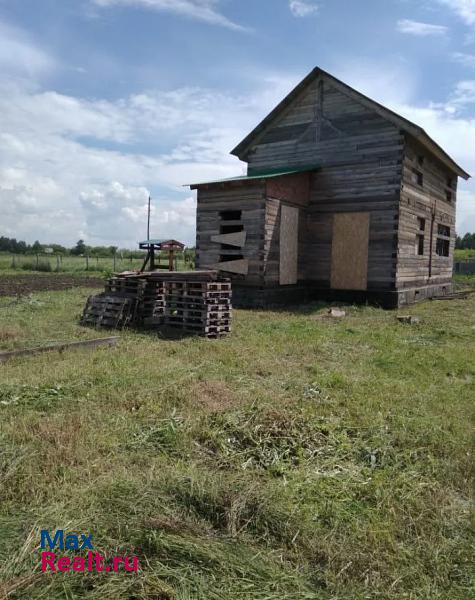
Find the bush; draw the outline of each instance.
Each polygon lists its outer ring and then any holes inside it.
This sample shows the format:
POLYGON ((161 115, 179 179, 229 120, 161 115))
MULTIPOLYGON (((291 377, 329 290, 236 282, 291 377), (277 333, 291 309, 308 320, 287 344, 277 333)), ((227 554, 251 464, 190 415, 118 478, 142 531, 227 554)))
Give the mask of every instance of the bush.
POLYGON ((48 261, 39 261, 38 264, 36 262, 30 261, 31 262, 26 262, 21 265, 21 268, 24 270, 38 271, 45 272, 50 272, 53 270, 50 262, 48 261))

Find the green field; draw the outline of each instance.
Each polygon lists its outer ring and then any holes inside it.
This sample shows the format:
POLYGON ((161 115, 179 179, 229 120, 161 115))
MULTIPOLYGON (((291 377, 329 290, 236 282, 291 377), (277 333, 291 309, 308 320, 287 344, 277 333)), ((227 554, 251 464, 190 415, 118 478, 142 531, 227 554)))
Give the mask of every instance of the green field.
MULTIPOLYGON (((245 600, 363 599, 460 600, 474 597, 472 508, 473 474, 473 408, 475 396, 475 297, 469 299, 424 303, 403 311, 421 317, 418 326, 398 323, 394 312, 368 307, 347 307, 347 316, 340 320, 325 318, 326 306, 314 304, 286 311, 235 311, 234 333, 224 340, 187 339, 166 341, 150 333, 123 331, 118 347, 51 354, 14 360, 0 366, 0 591, 10 599, 245 600), (93 533, 95 548, 107 556, 138 554, 141 563, 139 574, 40 573, 39 529, 43 529, 93 533)), ((37 293, 22 299, 0 298, 0 348, 11 349, 109 334, 79 327, 77 320, 90 289, 75 290, 37 293)))
MULTIPOLYGON (((61 272, 73 274, 75 273, 98 272, 112 273, 113 271, 136 270, 140 269, 143 263, 143 258, 132 257, 125 255, 118 255, 114 261, 113 257, 94 257, 74 256, 41 255, 37 257, 34 255, 16 255, 0 252, 0 272, 33 271, 37 270, 47 272, 61 272)), ((186 263, 182 254, 177 256, 177 264, 178 270, 184 270, 191 267, 186 263)), ((161 265, 168 265, 168 259, 165 255, 159 258, 161 265)))
POLYGON ((459 260, 471 260, 475 259, 475 249, 456 249, 454 253, 454 260, 458 261, 459 260))

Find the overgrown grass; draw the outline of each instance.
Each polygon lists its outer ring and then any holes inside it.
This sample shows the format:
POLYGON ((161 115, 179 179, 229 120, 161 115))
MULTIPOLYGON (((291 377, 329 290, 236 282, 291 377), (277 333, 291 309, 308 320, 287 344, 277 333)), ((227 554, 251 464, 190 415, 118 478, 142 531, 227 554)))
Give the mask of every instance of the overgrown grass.
MULTIPOLYGON (((113 257, 96 257, 72 256, 40 255, 37 260, 36 255, 23 255, 0 252, 0 273, 11 273, 25 271, 37 272, 35 271, 66 273, 70 274, 105 273, 112 273, 113 271, 136 270, 141 269, 145 257, 139 258, 117 255, 115 262, 113 257)), ((192 261, 186 260, 183 254, 177 254, 177 270, 188 270, 194 268, 192 261)), ((159 256, 159 264, 168 266, 168 256, 159 256)))
MULTIPOLYGON (((317 304, 286 311, 236 311, 233 335, 216 341, 193 338, 172 342, 147 333, 122 332, 119 347, 18 359, 0 367, 0 565, 6 591, 13 590, 10 598, 68 598, 149 600, 320 599, 467 599, 475 592, 472 576, 473 536, 469 521, 473 480, 472 430, 475 389, 475 299, 425 303, 404 311, 422 317, 418 326, 397 323, 396 313, 368 307, 347 307, 347 317, 341 320, 322 318, 326 307, 317 304), (96 548, 107 555, 138 553, 141 567, 140 574, 64 574, 32 576, 39 568, 39 530, 44 528, 93 533, 96 548)), ((77 318, 90 290, 43 293, 4 308, 10 300, 0 298, 0 346, 5 349, 58 340, 94 337, 103 333, 78 327, 77 318)))
POLYGON ((463 260, 474 259, 475 257, 475 249, 456 249, 454 252, 454 258, 456 261, 459 260, 463 260))

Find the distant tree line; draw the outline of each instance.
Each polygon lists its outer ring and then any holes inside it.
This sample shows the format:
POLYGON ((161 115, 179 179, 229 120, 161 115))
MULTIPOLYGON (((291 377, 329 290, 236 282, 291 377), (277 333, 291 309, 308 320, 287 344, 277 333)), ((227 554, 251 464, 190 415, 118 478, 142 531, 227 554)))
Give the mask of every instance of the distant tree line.
POLYGON ((457 236, 456 241, 456 249, 475 249, 475 233, 466 233, 463 237, 457 236))
POLYGON ((33 244, 29 244, 24 241, 19 241, 15 238, 9 238, 1 235, 0 240, 0 252, 7 252, 15 254, 31 255, 40 254, 50 254, 68 256, 66 255, 77 256, 104 257, 110 257, 123 254, 128 257, 141 258, 144 252, 137 250, 120 249, 116 246, 87 246, 83 240, 79 240, 74 247, 69 248, 59 244, 43 244, 36 240, 33 244))
MULTIPOLYGON (((38 241, 31 244, 11 238, 0 236, 0 252, 6 252, 15 254, 30 255, 47 254, 51 255, 72 256, 85 256, 103 258, 117 256, 121 256, 129 258, 143 258, 145 251, 138 250, 122 249, 115 246, 89 246, 85 244, 84 240, 79 240, 73 247, 69 248, 59 244, 43 244, 38 241)), ((193 260, 194 256, 194 248, 187 248, 185 251, 185 260, 193 260)))

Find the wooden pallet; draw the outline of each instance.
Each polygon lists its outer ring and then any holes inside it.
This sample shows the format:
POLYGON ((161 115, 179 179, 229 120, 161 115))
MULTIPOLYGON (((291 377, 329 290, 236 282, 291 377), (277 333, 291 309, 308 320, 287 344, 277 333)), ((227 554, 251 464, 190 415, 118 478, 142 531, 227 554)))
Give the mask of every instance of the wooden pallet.
POLYGON ((111 277, 105 286, 106 292, 88 300, 81 323, 89 325, 118 328, 134 322, 140 323, 148 327, 159 327, 168 326, 181 329, 185 332, 212 337, 220 337, 231 332, 232 306, 231 302, 232 294, 230 280, 219 277, 218 273, 213 271, 200 272, 130 273, 111 277))
POLYGON ((80 323, 84 325, 89 325, 97 327, 104 327, 118 329, 123 328, 133 321, 136 311, 136 302, 130 298, 125 296, 103 295, 89 297, 87 302, 80 323))
POLYGON ((232 315, 232 310, 223 310, 219 311, 211 310, 182 309, 174 309, 166 306, 165 311, 165 315, 169 317, 194 318, 203 320, 204 319, 212 320, 221 319, 231 319, 232 315))

